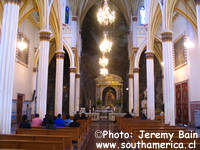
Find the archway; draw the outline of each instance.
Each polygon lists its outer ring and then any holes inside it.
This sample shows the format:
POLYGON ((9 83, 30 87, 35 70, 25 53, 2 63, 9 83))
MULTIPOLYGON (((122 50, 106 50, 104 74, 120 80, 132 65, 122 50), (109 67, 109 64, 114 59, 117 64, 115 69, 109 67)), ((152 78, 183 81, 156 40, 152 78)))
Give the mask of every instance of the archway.
POLYGON ((106 87, 103 91, 102 99, 103 101, 102 100, 103 104, 102 102, 103 106, 114 106, 116 101, 116 92, 114 88, 110 87, 106 87))
MULTIPOLYGON (((103 34, 104 28, 97 22, 96 13, 98 9, 98 5, 96 4, 90 8, 85 17, 83 21, 81 30, 82 44, 82 48, 80 68, 80 72, 81 76, 80 80, 81 92, 80 90, 81 102, 81 107, 88 107, 90 99, 92 106, 96 104, 95 99, 96 101, 96 93, 95 89, 96 85, 94 79, 98 77, 100 68, 99 63, 99 59, 101 55, 99 48, 99 45, 103 38, 103 34)), ((128 47, 128 26, 126 22, 125 18, 120 10, 116 7, 114 3, 111 3, 112 8, 115 9, 117 18, 114 24, 108 27, 110 38, 113 43, 113 46, 111 51, 108 55, 109 62, 108 67, 109 73, 119 76, 123 79, 123 91, 122 89, 123 97, 122 99, 123 103, 123 107, 126 111, 128 104, 128 91, 125 89, 128 88, 128 83, 127 79, 129 70, 128 47)))

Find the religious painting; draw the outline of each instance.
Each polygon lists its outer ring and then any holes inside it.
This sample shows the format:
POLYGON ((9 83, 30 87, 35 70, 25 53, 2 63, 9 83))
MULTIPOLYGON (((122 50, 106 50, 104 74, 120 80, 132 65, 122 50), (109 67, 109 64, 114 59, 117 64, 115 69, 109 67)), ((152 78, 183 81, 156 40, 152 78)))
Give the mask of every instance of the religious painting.
POLYGON ((185 37, 183 34, 174 44, 174 54, 175 62, 174 60, 175 64, 175 69, 177 69, 183 66, 187 63, 185 49, 184 45, 185 37))
POLYGON ((16 54, 16 61, 21 64, 27 66, 28 64, 29 46, 29 40, 28 42, 27 38, 23 37, 25 36, 21 34, 23 33, 18 33, 17 38, 16 54))

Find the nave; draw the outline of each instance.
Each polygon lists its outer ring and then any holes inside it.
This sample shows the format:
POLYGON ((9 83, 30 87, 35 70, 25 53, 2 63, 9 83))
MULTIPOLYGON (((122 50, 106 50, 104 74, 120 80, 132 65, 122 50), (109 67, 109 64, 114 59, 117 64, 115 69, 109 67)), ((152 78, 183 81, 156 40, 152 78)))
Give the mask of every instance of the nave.
POLYGON ((142 150, 155 149, 151 143, 155 143, 159 144, 164 143, 172 143, 166 148, 158 148, 161 149, 170 149, 168 150, 178 149, 173 144, 178 142, 181 150, 183 145, 185 149, 191 149, 198 150, 200 147, 200 139, 197 133, 196 129, 191 129, 184 127, 172 126, 165 124, 160 120, 144 120, 136 117, 132 118, 118 117, 115 122, 107 121, 92 121, 90 117, 86 120, 78 120, 81 126, 77 128, 73 127, 59 127, 55 130, 51 129, 46 129, 43 127, 32 127, 31 129, 27 129, 17 128, 16 134, 5 134, 0 136, 0 149, 11 148, 19 149, 36 150, 34 149, 41 150, 96 150, 101 149, 108 150, 113 149, 142 150), (192 142, 192 148, 187 148, 192 142), (142 144, 134 144, 136 143, 143 143, 143 147, 141 146, 142 144), (147 143, 146 148, 144 143, 147 143), (165 134, 173 136, 166 136, 165 134))

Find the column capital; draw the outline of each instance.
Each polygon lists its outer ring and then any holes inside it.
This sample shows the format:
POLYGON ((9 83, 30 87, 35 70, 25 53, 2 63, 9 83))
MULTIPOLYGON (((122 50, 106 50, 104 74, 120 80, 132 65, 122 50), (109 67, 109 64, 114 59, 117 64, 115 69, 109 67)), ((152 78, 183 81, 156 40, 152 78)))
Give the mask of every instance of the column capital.
POLYGON ((37 67, 33 67, 33 72, 37 72, 38 68, 37 67))
POLYGON ((133 74, 128 74, 128 78, 130 79, 133 78, 133 74))
POLYGON ((72 21, 78 21, 78 17, 76 16, 72 16, 72 21))
POLYGON ((166 32, 162 32, 161 35, 162 42, 171 41, 172 41, 172 32, 170 31, 164 31, 166 32))
POLYGON ((132 16, 132 20, 133 22, 137 22, 137 16, 132 16))
POLYGON ((56 53, 56 59, 64 59, 64 54, 66 53, 62 50, 58 50, 54 53, 56 53))
POLYGON ((139 68, 133 68, 133 73, 139 73, 139 68))
POLYGON ((71 47, 73 53, 75 54, 77 50, 77 47, 71 47))
POLYGON ((196 5, 200 5, 200 0, 194 0, 196 5))
POLYGON ((70 68, 70 73, 76 73, 76 68, 70 68))
POLYGON ((21 2, 21 0, 4 0, 5 3, 15 3, 19 5, 21 2))
POLYGON ((150 51, 148 52, 146 52, 146 59, 153 59, 154 57, 154 53, 150 51))
POLYGON ((137 47, 133 47, 132 49, 134 53, 135 54, 136 54, 139 48, 137 47))
POLYGON ((40 29, 39 35, 40 41, 50 41, 51 31, 47 29, 42 29, 41 31, 40 29))
POLYGON ((76 74, 75 77, 76 78, 80 78, 80 74, 76 74))

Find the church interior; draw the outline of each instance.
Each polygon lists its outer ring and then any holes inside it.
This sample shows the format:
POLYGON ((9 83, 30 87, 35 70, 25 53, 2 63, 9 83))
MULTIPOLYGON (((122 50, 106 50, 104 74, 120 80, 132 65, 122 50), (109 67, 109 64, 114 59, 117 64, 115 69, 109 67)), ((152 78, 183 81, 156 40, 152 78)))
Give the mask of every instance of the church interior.
MULTIPOLYGON (((17 149, 78 150, 90 150, 99 149, 97 142, 113 142, 121 146, 117 148, 104 147, 104 149, 154 149, 156 148, 128 147, 130 142, 135 143, 140 141, 141 130, 151 133, 173 133, 173 141, 188 147, 184 149, 200 149, 200 100, 200 51, 200 0, 0 0, 0 149, 13 148, 17 149), (108 131, 133 133, 135 138, 131 139, 106 138, 98 137, 95 131, 108 131), (46 117, 49 123, 54 119, 52 124, 56 124, 56 131, 42 125, 46 117), (67 127, 67 115, 74 122, 76 127, 67 127), (54 122, 58 119, 65 120, 65 127, 59 126, 54 122), (29 129, 22 129, 21 124, 25 119, 30 126, 29 129), (39 126, 32 126, 34 117, 42 121, 39 126), (185 138, 180 138, 181 131, 185 132, 185 138), (123 141, 126 147, 121 147, 123 141)), ((143 142, 170 142, 165 139, 152 137, 149 139, 143 138, 143 142)), ((171 147, 159 149, 175 149, 172 141, 171 147)))

